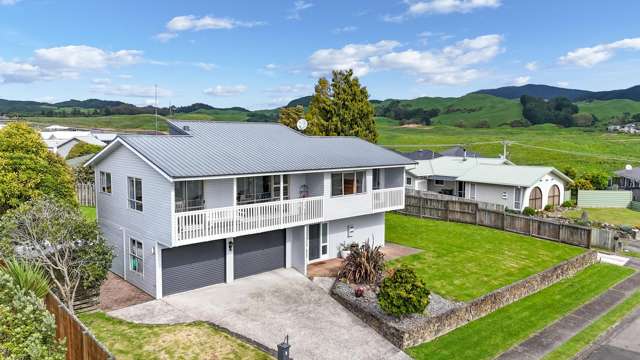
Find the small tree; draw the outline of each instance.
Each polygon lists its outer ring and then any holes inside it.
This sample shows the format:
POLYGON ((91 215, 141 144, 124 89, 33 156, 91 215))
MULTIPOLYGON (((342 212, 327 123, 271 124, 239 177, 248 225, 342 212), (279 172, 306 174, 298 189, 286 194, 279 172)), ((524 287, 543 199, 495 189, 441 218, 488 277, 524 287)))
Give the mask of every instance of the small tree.
POLYGON ((280 109, 279 114, 279 122, 284 125, 297 130, 297 123, 299 119, 303 118, 304 114, 304 107, 300 105, 293 107, 284 107, 280 109))
POLYGON ((66 159, 72 159, 80 156, 98 153, 102 148, 101 146, 84 142, 79 142, 78 144, 74 145, 67 155, 66 159))
POLYGON ((406 267, 400 267, 394 271, 392 275, 383 280, 378 295, 378 302, 382 310, 389 314, 396 316, 401 316, 416 313, 423 313, 428 305, 430 292, 423 281, 417 275, 413 269, 406 267))
POLYGON ((17 257, 31 261, 41 266, 48 274, 55 288, 70 311, 73 312, 77 292, 80 287, 88 289, 99 286, 106 277, 113 258, 113 252, 100 233, 97 223, 89 221, 82 216, 78 209, 51 197, 44 197, 24 204, 19 208, 8 212, 0 223, 0 227, 2 231, 1 248, 5 257, 17 257))

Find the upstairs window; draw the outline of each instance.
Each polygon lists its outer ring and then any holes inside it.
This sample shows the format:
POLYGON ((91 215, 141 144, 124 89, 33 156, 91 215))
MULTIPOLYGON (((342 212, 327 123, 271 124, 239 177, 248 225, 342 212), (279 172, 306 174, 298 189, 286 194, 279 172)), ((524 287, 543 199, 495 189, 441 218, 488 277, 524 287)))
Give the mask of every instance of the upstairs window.
POLYGON ((412 185, 412 178, 410 177, 406 177, 406 185, 410 185, 408 186, 412 185))
POLYGON ((331 177, 332 185, 331 183, 332 196, 340 196, 345 195, 358 194, 366 192, 366 171, 353 171, 355 172, 332 173, 331 177))
POLYGON ((373 190, 377 190, 380 189, 381 185, 379 184, 381 183, 380 178, 380 169, 373 169, 372 172, 372 188, 373 190))
POLYGON ((142 190, 142 180, 138 178, 128 177, 128 204, 129 208, 142 212, 143 210, 143 204, 142 199, 143 201, 142 190))
POLYGON ((100 191, 103 193, 111 194, 112 192, 111 177, 111 173, 107 172, 100 171, 100 191))

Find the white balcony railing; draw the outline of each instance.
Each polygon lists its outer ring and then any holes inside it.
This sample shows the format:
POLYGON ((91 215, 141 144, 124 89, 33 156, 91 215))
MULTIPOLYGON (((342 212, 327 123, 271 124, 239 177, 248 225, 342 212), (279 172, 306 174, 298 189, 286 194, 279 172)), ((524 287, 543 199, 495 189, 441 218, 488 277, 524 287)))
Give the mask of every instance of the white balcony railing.
POLYGON ((174 242, 178 244, 192 243, 262 232, 293 226, 308 224, 322 221, 324 217, 323 197, 304 198, 281 201, 208 209, 173 214, 174 242))
POLYGON ((374 190, 372 198, 372 211, 381 211, 396 210, 404 208, 405 196, 405 191, 403 186, 398 188, 393 188, 374 190))

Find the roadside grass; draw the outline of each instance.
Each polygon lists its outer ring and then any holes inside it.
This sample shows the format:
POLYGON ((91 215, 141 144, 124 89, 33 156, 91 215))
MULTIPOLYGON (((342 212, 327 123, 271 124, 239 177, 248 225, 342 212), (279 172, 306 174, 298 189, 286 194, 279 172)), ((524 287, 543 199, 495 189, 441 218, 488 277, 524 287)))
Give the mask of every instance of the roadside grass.
POLYGON ((113 318, 101 312, 79 314, 80 320, 87 326, 100 342, 104 344, 117 359, 260 359, 273 359, 270 355, 223 332, 204 322, 197 322, 188 324, 166 325, 141 325, 113 318))
POLYGON ((468 149, 489 157, 496 157, 503 152, 502 139, 515 142, 508 149, 509 159, 519 165, 542 165, 555 167, 561 171, 568 167, 573 167, 580 173, 594 171, 609 172, 621 169, 627 164, 640 165, 640 138, 633 135, 603 132, 590 128, 562 128, 549 124, 532 126, 525 128, 500 127, 487 129, 463 128, 440 125, 413 128, 400 126, 398 121, 378 116, 377 121, 379 136, 378 144, 405 152, 421 149, 430 149, 436 151, 442 151, 456 144, 463 145, 468 149))
POLYGON ((640 227, 640 212, 625 208, 586 208, 578 210, 572 210, 566 211, 562 216, 573 219, 580 219, 583 211, 586 211, 590 220, 605 223, 620 225, 628 225, 640 227))
POLYGON ((583 253, 585 249, 485 227, 427 219, 389 213, 386 217, 386 240, 390 242, 423 250, 422 252, 390 261, 389 266, 407 265, 413 268, 431 290, 442 296, 459 301, 469 301, 497 289, 547 269, 561 262, 583 253))
POLYGON ((546 360, 560 360, 571 359, 581 351, 585 349, 597 340, 598 337, 604 333, 610 328, 615 325, 622 319, 640 306, 640 290, 639 290, 609 311, 600 318, 588 326, 559 347, 543 358, 546 360))
POLYGON ((564 280, 468 324, 430 342, 406 350, 414 359, 427 359, 432 360, 447 359, 470 360, 491 359, 534 334, 605 291, 634 272, 633 269, 600 263, 591 266, 572 277, 564 280))
POLYGON ((92 221, 96 221, 96 209, 95 207, 81 206, 80 209, 80 211, 85 218, 92 221))

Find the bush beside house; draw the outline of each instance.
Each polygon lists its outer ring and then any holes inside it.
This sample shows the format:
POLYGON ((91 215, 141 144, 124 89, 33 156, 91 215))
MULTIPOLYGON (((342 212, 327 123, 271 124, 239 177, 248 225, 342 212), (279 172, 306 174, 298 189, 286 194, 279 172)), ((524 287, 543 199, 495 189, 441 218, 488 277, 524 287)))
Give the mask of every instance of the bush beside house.
POLYGON ((430 292, 427 288, 425 283, 419 278, 413 269, 406 267, 401 267, 394 270, 392 275, 386 278, 382 281, 378 295, 378 302, 382 310, 391 315, 400 316, 412 314, 416 313, 420 314, 424 312, 429 302, 429 296, 430 292))

